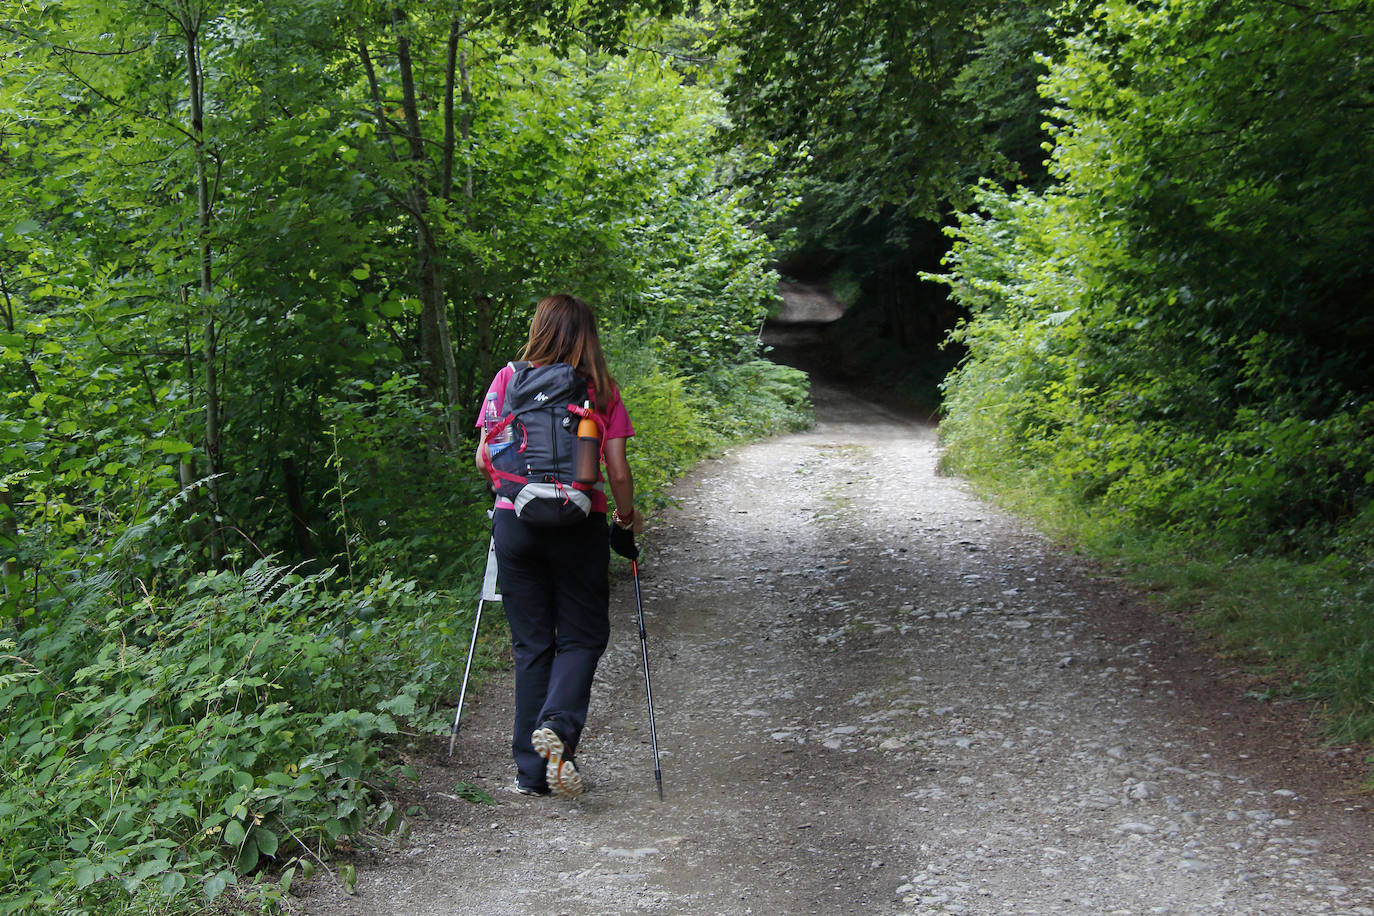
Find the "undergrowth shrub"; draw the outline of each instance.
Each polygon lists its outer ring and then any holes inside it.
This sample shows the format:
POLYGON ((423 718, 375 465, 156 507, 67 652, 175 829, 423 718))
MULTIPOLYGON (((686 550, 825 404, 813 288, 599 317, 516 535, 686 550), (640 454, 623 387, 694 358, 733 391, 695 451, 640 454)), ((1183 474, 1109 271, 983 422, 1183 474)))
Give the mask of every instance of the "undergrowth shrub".
POLYGON ((701 375, 698 380, 713 428, 730 441, 755 439, 808 428, 814 420, 809 397, 809 379, 806 372, 759 358, 736 364, 719 366, 701 375))
POLYGON ((642 376, 621 380, 625 402, 637 433, 630 441, 629 456, 635 479, 636 499, 648 507, 661 508, 666 502, 668 486, 704 454, 716 447, 723 440, 705 421, 704 402, 700 394, 692 391, 686 378, 654 369, 642 376))
POLYGON ((1321 558, 1335 546, 1347 558, 1367 556, 1371 546, 1363 516, 1374 481, 1374 402, 1353 392, 1320 404, 1280 376, 1269 335, 1210 341, 1206 352, 1194 352, 1196 335, 1180 330, 1177 354, 1162 327, 1153 345, 1119 313, 1104 280, 1086 266, 1108 246, 1076 229, 1079 205, 1056 192, 1008 194, 986 190, 979 196, 981 211, 962 215, 946 281, 971 315, 952 335, 968 349, 968 358, 948 377, 941 434, 947 467, 971 475, 1035 474, 1050 490, 1112 512, 1124 522, 1224 544, 1231 550, 1321 558), (1243 365, 1232 378, 1220 367, 1243 365))
POLYGON ((1076 251, 1059 232, 1066 220, 1061 201, 1051 195, 1038 196, 1025 191, 1012 196, 986 189, 979 196, 980 211, 963 214, 951 261, 956 269, 943 279, 970 315, 951 335, 969 351, 965 360, 945 379, 941 434, 947 466, 974 474, 1000 468, 1021 471, 1047 464, 1059 453, 1056 438, 1092 422, 1084 416, 1084 391, 1076 352, 1082 333, 1081 311, 1082 283, 1072 272, 1076 251))
MULTIPOLYGON (((472 453, 465 443, 455 452, 446 451, 442 437, 443 415, 437 405, 417 399, 418 382, 413 375, 396 374, 376 384, 364 381, 353 382, 348 396, 324 399, 321 412, 330 429, 329 487, 322 497, 328 520, 324 541, 329 565, 337 564, 363 577, 377 576, 388 570, 441 588, 472 567, 487 538, 486 518, 472 508, 488 500, 485 485, 473 469, 472 453)), ((476 407, 458 413, 459 430, 468 433, 476 411, 476 407)))
POLYGON ((637 434, 630 440, 629 457, 635 478, 637 499, 643 499, 645 505, 660 508, 667 503, 667 488, 696 462, 730 442, 762 437, 807 428, 813 421, 809 397, 809 380, 804 372, 757 358, 696 373, 671 370, 653 349, 613 330, 606 335, 608 353, 637 434))
POLYGON ((399 828, 402 814, 388 802, 385 746, 397 740, 403 720, 436 732, 444 729, 435 703, 454 687, 451 659, 464 650, 464 622, 446 597, 384 575, 354 588, 338 588, 328 573, 302 577, 263 560, 240 575, 222 572, 193 579, 181 596, 149 595, 134 605, 112 605, 94 590, 64 622, 0 642, 0 709, 9 725, 0 739, 0 913, 127 911, 150 897, 191 908, 194 900, 214 899, 241 876, 269 870, 289 884, 295 867, 321 861, 340 838, 399 828))

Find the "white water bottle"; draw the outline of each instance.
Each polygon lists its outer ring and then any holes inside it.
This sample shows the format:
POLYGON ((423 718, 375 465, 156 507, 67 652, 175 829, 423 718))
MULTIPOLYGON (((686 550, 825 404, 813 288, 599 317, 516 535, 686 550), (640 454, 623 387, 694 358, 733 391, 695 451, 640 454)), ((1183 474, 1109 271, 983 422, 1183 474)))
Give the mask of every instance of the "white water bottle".
POLYGON ((498 434, 492 438, 490 431, 496 426, 500 419, 496 392, 490 392, 487 396, 484 408, 484 425, 488 433, 487 445, 489 456, 493 457, 510 445, 513 440, 513 431, 510 423, 498 434))

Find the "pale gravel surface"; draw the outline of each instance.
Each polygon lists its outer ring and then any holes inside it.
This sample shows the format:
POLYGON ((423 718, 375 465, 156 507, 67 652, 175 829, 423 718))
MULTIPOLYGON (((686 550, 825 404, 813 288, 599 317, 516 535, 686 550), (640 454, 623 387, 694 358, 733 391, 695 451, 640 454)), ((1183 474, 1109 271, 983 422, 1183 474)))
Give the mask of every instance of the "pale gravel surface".
POLYGON ((935 429, 820 384, 814 430, 735 449, 679 485, 680 508, 661 514, 645 538, 642 575, 666 801, 655 798, 632 588, 626 571, 613 592, 613 642, 599 673, 580 761, 595 787, 578 803, 515 796, 508 747, 510 672, 497 672, 477 696, 451 762, 438 739, 416 759, 423 780, 413 792, 427 810, 406 847, 359 855, 356 897, 317 878, 298 907, 312 916, 563 914, 1374 914, 1374 862, 1367 799, 1356 791, 1358 754, 1320 747, 1304 734, 1302 710, 1246 698, 1244 679, 1190 647, 1195 640, 1131 591, 938 474, 935 429), (494 795, 495 807, 464 802, 451 793, 460 780, 494 795))

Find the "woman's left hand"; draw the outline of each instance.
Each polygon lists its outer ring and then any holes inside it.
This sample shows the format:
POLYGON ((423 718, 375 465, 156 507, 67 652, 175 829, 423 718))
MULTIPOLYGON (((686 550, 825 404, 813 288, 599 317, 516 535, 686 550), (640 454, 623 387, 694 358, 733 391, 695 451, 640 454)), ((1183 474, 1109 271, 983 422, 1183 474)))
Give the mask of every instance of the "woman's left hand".
POLYGON ((637 536, 642 532, 644 525, 644 519, 643 514, 632 508, 628 517, 622 515, 618 508, 613 515, 613 523, 618 527, 629 530, 637 536))

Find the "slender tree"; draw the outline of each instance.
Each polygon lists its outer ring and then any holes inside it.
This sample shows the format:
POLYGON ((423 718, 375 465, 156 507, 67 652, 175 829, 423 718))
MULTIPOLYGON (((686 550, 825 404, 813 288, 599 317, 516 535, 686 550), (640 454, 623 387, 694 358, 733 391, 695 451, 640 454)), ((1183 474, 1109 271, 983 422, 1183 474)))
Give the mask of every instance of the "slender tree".
POLYGON ((212 227, 214 207, 211 197, 205 126, 205 91, 202 71, 200 43, 205 5, 180 0, 162 8, 179 31, 184 45, 184 60, 195 187, 197 288, 200 310, 202 348, 201 362, 204 397, 204 449, 206 461, 206 484, 211 520, 208 537, 211 565, 217 568, 223 563, 224 544, 218 479, 221 465, 220 390, 217 372, 218 352, 218 334, 213 270, 212 227))

